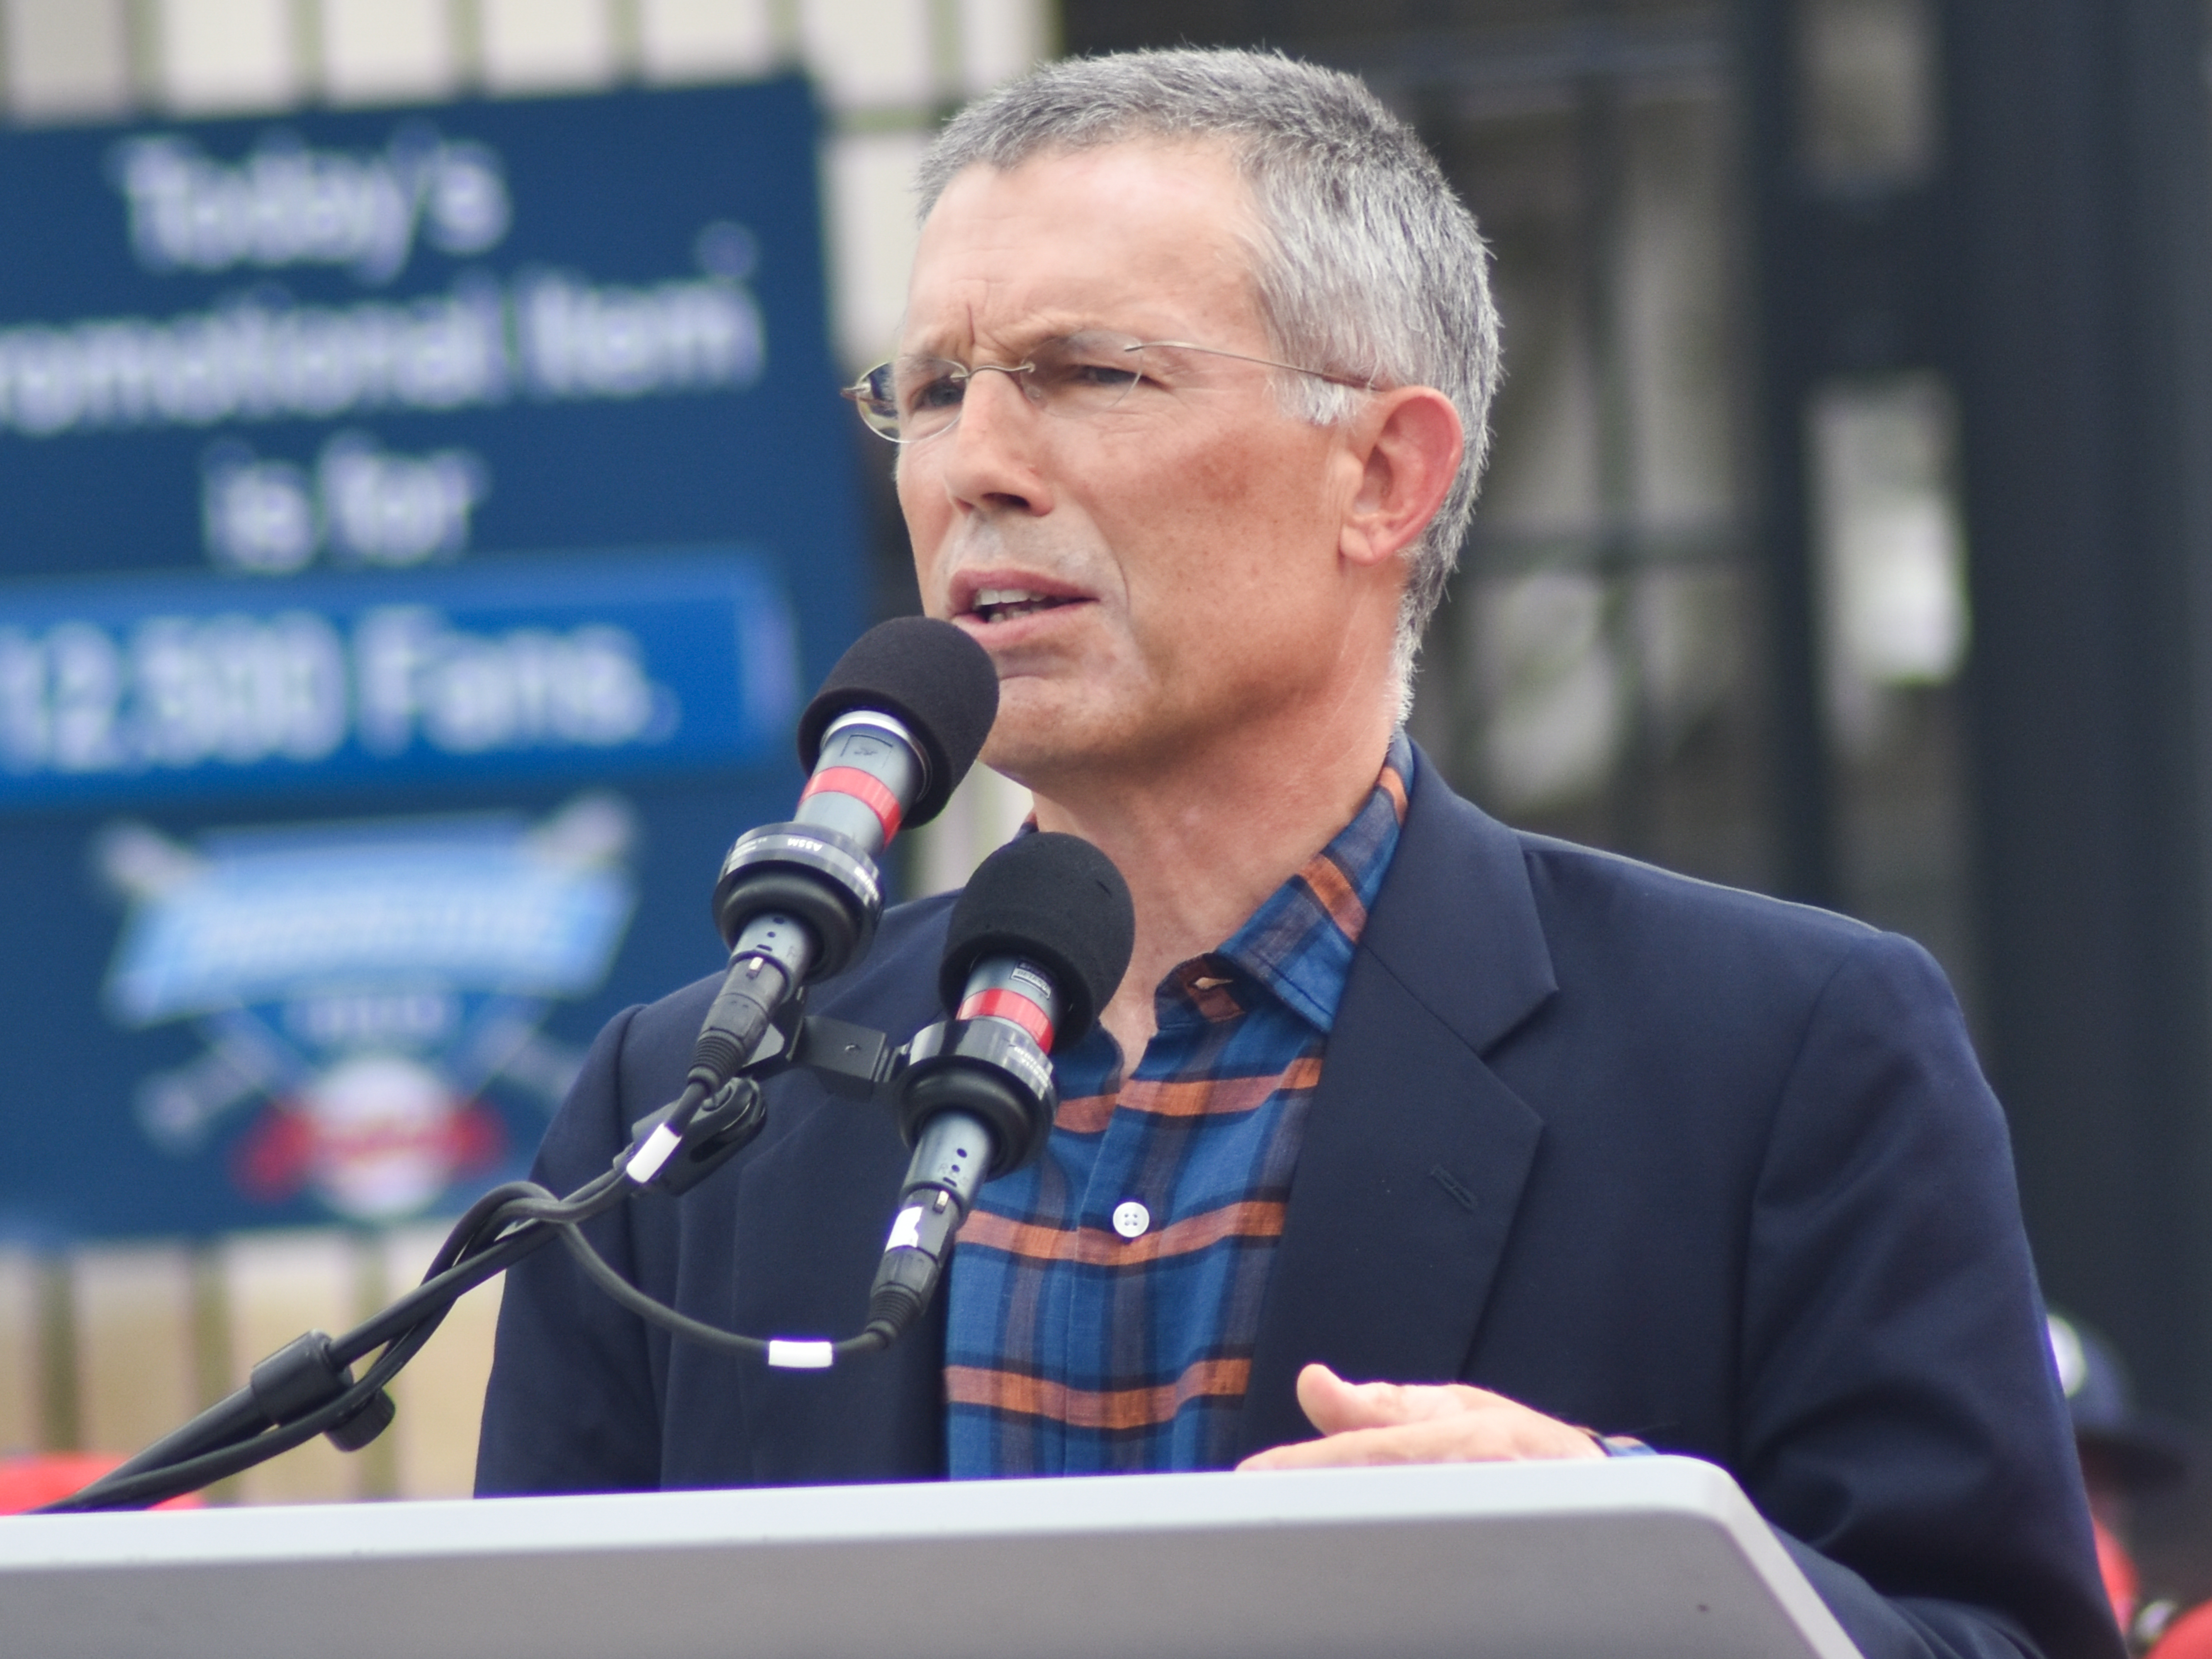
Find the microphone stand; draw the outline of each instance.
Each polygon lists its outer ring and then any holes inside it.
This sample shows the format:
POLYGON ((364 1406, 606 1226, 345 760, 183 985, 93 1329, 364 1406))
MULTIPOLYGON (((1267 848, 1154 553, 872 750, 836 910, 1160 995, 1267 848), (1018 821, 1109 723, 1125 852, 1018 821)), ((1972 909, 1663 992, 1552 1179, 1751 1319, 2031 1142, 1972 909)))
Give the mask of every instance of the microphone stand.
MULTIPOLYGON (((482 1195, 453 1226, 418 1285, 340 1337, 310 1331, 259 1362, 243 1387, 79 1492, 41 1508, 40 1514, 146 1508, 237 1474, 324 1434, 343 1451, 357 1451, 374 1440, 397 1414, 386 1387, 424 1346, 459 1297, 556 1238, 574 1250, 587 1276, 625 1306, 682 1336, 778 1360, 777 1349, 796 1346, 849 1353, 882 1347, 896 1338, 898 1328, 876 1321, 860 1335, 836 1344, 769 1341, 722 1331, 668 1309, 623 1280, 580 1235, 581 1224, 651 1188, 678 1195, 704 1180, 757 1134, 766 1121, 758 1079, 799 1064, 815 1071, 832 1093, 857 1101, 873 1098, 905 1060, 883 1033, 841 1021, 805 1016, 796 1000, 763 1036, 750 1063, 687 1118, 675 1149, 644 1183, 625 1173, 637 1147, 687 1105, 679 1098, 633 1126, 634 1138, 609 1170, 562 1199, 529 1182, 508 1182, 482 1195), (377 1356, 358 1379, 351 1368, 374 1353, 377 1356)), ((800 1362, 813 1369, 830 1362, 819 1356, 800 1362)))

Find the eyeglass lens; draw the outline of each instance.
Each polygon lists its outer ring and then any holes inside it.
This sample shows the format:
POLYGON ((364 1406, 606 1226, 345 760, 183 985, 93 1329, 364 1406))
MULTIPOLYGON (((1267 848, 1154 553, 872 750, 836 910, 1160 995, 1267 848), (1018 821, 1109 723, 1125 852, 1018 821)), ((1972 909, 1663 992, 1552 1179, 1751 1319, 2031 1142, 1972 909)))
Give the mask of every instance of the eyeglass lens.
POLYGON ((1120 404, 1143 377, 1144 345, 1134 337, 1104 331, 1041 340, 1018 365, 981 364, 970 368, 941 357, 904 358, 873 369, 853 391, 863 416, 876 430, 905 443, 926 439, 950 427, 960 416, 969 381, 977 374, 995 372, 1009 374, 1031 402, 1049 414, 1082 416, 1103 413, 1120 404))

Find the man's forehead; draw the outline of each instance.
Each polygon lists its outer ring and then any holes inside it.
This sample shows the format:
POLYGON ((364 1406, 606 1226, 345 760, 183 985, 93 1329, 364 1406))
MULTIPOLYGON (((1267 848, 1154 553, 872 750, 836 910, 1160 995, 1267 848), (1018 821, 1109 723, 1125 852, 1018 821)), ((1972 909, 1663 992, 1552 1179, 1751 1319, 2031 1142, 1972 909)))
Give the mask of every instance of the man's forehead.
POLYGON ((1206 135, 1139 132, 1073 143, 1046 143, 1008 164, 981 158, 969 163, 946 180, 928 215, 933 220, 939 207, 989 180, 1041 174, 1050 174, 1056 192, 1113 188, 1115 180, 1137 173, 1156 177, 1164 174, 1206 188, 1226 185, 1236 194, 1246 194, 1238 149, 1225 138, 1206 135))
POLYGON ((1015 331, 1038 337, 1100 325, 1133 330, 1181 328, 1192 315, 1248 311, 1253 291, 1250 197, 1226 146, 1217 143, 1138 138, 1079 149, 1048 150, 1007 169, 977 162, 954 177, 929 215, 917 252, 904 342, 912 349, 1015 331))

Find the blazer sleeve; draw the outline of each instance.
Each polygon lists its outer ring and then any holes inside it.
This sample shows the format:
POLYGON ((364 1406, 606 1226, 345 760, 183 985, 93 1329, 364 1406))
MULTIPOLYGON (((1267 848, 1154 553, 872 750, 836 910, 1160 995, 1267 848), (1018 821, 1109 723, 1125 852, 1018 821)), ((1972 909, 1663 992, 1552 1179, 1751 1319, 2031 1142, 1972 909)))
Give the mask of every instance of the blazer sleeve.
MULTIPOLYGON (((645 1325, 585 1281, 567 1250, 556 1243, 520 1261, 505 1276, 494 1364, 484 1402, 476 1478, 477 1497, 652 1490, 660 1484, 659 1400, 645 1325)), ((531 1178, 556 1194, 568 1193, 603 1172, 629 1139, 618 1085, 623 1051, 638 1009, 618 1014, 601 1032, 541 1146, 531 1178)), ((623 1205, 585 1224, 586 1235, 616 1269, 636 1283, 635 1205, 623 1205)))
POLYGON ((2123 1645, 2099 1582, 2076 1455, 2052 1363, 2019 1210, 2006 1127, 1942 973, 1919 947, 1893 935, 1873 935, 1850 949, 1815 1000, 1771 1123, 1752 1210, 1741 1371, 1744 1384, 1736 1464, 1746 1486, 1869 1659, 2120 1658, 2123 1645))

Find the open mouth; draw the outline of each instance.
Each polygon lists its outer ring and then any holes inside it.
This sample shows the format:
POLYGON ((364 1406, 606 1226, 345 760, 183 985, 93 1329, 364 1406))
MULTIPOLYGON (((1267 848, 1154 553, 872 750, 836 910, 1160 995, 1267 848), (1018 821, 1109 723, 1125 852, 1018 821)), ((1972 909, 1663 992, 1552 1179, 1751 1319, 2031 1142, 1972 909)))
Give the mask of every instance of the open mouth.
POLYGON ((970 613, 987 623, 1006 621, 1080 601, 1068 597, 1046 595, 1019 588, 985 588, 976 592, 970 613))

